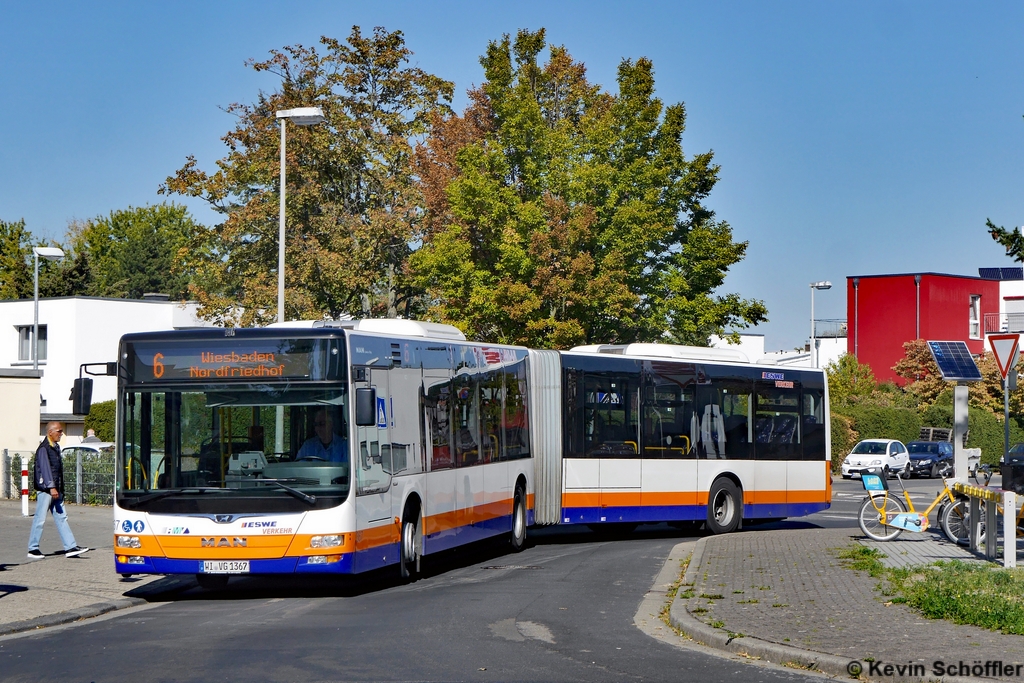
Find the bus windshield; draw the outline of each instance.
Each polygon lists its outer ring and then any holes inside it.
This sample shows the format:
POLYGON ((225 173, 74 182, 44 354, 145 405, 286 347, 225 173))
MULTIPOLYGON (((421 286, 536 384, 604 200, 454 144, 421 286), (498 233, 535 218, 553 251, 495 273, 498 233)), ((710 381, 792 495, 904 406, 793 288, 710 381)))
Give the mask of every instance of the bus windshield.
POLYGON ((123 393, 117 482, 119 504, 135 509, 170 512, 215 512, 222 506, 212 500, 225 500, 237 512, 242 499, 252 500, 254 509, 287 511, 336 505, 348 495, 350 481, 347 414, 348 394, 346 385, 301 388, 254 384, 190 387, 186 390, 128 390, 123 393))

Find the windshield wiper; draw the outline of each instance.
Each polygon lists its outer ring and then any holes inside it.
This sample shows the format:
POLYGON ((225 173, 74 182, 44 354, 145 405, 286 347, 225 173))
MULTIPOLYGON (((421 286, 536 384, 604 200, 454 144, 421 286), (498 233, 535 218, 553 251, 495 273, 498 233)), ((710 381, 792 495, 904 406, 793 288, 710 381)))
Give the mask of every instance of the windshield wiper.
POLYGON ((227 490, 217 487, 183 487, 185 488, 171 489, 156 492, 137 498, 133 501, 123 500, 126 505, 134 506, 160 499, 173 495, 184 493, 190 493, 221 492, 227 490))
POLYGON ((301 482, 312 483, 319 483, 319 480, 315 480, 295 478, 274 479, 270 478, 261 478, 255 481, 262 483, 271 483, 284 490, 291 495, 305 502, 310 505, 314 505, 317 501, 316 496, 308 494, 286 485, 284 482, 295 483, 301 482))

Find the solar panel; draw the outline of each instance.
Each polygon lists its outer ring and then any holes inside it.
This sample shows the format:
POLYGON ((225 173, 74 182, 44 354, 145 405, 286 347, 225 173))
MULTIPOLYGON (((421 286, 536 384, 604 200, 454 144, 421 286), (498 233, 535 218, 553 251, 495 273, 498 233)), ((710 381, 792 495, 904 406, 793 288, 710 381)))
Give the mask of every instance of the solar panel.
POLYGON ((1001 280, 1020 280, 1024 279, 1024 268, 1020 267, 1004 267, 1000 269, 1001 271, 1001 280))
POLYGON ((961 341, 927 341, 928 347, 944 379, 950 381, 981 381, 982 375, 969 351, 965 342, 961 341))
POLYGON ((979 276, 984 279, 989 279, 998 280, 1002 277, 1000 268, 993 267, 991 268, 985 267, 983 268, 979 268, 979 276))

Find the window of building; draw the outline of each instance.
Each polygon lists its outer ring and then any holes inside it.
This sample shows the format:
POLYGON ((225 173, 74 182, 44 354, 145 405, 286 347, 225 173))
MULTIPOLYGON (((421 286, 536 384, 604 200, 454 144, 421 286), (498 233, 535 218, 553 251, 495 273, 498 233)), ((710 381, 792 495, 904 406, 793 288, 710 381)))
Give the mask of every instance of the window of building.
MULTIPOLYGON (((17 327, 19 343, 18 350, 18 361, 33 361, 31 353, 31 343, 33 328, 31 325, 17 327)), ((47 329, 46 325, 39 325, 38 358, 39 361, 45 361, 47 357, 47 329)))
POLYGON ((969 338, 976 339, 981 339, 980 312, 980 295, 970 295, 969 338))

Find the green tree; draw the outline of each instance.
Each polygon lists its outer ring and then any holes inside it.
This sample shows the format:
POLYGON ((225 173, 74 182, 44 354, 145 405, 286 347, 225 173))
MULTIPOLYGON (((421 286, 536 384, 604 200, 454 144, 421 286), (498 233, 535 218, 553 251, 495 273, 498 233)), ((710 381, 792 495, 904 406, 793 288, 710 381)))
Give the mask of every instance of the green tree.
POLYGON ((433 113, 446 111, 454 89, 451 83, 406 64, 412 54, 400 33, 377 28, 367 37, 355 26, 345 43, 322 36, 323 52, 298 45, 271 51, 269 60, 246 62, 253 70, 278 75, 281 88, 269 93, 261 92, 253 104, 232 104, 227 110, 238 118, 235 128, 222 138, 230 149, 213 173, 202 172, 193 156, 159 191, 204 198, 225 220, 197 237, 189 246, 186 262, 195 272, 191 290, 207 317, 246 324, 268 322, 276 318, 280 150, 280 132, 276 110, 319 105, 327 122, 307 128, 287 126, 286 312, 289 318, 352 315, 410 315, 415 312, 419 294, 406 275, 406 261, 419 236, 422 200, 413 178, 410 162, 414 139, 426 133, 433 113))
POLYGON ((157 205, 113 211, 107 216, 89 220, 72 239, 72 255, 66 267, 73 270, 77 265, 88 270, 89 290, 92 295, 120 298, 141 298, 145 292, 168 293, 172 299, 187 298, 189 273, 182 263, 187 244, 201 229, 184 206, 166 203, 157 205))
POLYGON ((830 399, 831 405, 848 405, 854 398, 869 396, 876 390, 877 384, 870 366, 858 362, 856 357, 850 354, 844 354, 826 366, 830 399))
POLYGON ((1019 262, 1024 261, 1024 234, 1016 230, 1007 230, 1001 226, 996 226, 990 219, 986 219, 986 226, 989 233, 992 238, 1005 248, 1006 255, 1019 262))
POLYGON ((88 296, 94 293, 91 263, 87 246, 83 233, 89 223, 85 221, 72 220, 69 224, 63 244, 55 244, 64 250, 66 256, 59 261, 40 261, 40 297, 88 296))
POLYGON ((0 300, 31 298, 33 294, 33 274, 30 260, 32 256, 32 234, 26 229, 24 219, 13 222, 0 221, 0 300))
POLYGON ((671 341, 707 346, 710 335, 767 320, 765 304, 733 294, 716 295, 730 266, 743 259, 748 243, 733 241, 731 228, 703 204, 719 176, 710 151, 686 160, 681 146, 686 114, 683 104, 665 106, 655 95, 653 64, 648 59, 622 60, 617 73, 618 94, 607 93, 587 80, 584 65, 573 60, 564 47, 550 46, 547 62, 540 66, 538 57, 546 45, 544 29, 490 43, 482 60, 486 82, 470 94, 472 104, 463 115, 436 121, 432 136, 417 151, 417 165, 427 209, 425 243, 410 259, 418 283, 429 292, 430 315, 456 325, 474 337, 546 347, 563 347, 585 342, 671 341))

